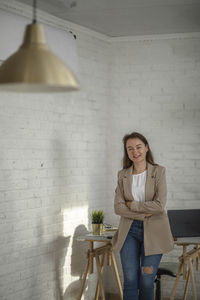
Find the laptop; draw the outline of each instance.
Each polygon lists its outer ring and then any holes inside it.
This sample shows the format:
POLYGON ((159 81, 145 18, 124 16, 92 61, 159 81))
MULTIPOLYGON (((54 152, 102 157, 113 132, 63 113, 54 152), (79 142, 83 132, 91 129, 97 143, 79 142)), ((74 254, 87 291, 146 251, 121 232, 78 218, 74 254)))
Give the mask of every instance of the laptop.
POLYGON ((173 237, 175 238, 184 237, 200 237, 200 209, 185 209, 183 210, 169 210, 167 211, 171 229, 173 237))

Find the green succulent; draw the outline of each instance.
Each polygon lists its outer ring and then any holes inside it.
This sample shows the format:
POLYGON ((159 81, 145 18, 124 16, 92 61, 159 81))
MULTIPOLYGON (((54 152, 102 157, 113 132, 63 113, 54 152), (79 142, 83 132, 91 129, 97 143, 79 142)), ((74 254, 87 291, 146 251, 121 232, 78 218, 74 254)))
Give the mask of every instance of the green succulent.
POLYGON ((104 216, 104 212, 101 210, 94 210, 93 212, 92 210, 91 216, 92 224, 102 224, 103 222, 104 216))

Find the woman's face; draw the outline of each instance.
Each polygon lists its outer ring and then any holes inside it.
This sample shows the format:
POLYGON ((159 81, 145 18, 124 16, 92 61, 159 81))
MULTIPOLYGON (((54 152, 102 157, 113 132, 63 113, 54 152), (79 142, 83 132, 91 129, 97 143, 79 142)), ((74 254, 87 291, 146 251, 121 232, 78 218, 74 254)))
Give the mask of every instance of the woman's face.
POLYGON ((127 140, 126 147, 129 159, 135 164, 137 164, 146 161, 146 154, 148 151, 148 146, 143 143, 139 138, 132 138, 127 140))

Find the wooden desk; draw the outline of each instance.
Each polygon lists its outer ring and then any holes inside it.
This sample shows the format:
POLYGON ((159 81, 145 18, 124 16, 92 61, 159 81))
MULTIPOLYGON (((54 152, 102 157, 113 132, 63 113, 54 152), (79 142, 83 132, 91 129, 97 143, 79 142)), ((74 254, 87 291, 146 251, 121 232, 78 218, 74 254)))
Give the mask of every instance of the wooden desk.
POLYGON ((182 254, 179 258, 179 267, 177 275, 172 291, 170 298, 170 300, 174 300, 175 295, 178 284, 181 274, 183 274, 183 279, 186 280, 184 291, 184 293, 183 300, 186 300, 188 291, 189 281, 191 280, 192 287, 193 297, 194 300, 198 300, 197 299, 194 274, 193 267, 193 261, 196 260, 196 270, 200 269, 199 268, 200 252, 200 237, 196 237, 192 238, 179 238, 175 241, 175 245, 182 246, 182 254), (189 251, 187 251, 187 247, 193 245, 193 249, 189 251))
POLYGON ((95 300, 99 299, 100 290, 101 291, 102 299, 105 300, 105 296, 102 281, 102 276, 105 257, 107 256, 107 265, 109 266, 113 266, 114 271, 121 300, 123 300, 123 294, 120 280, 116 262, 114 254, 112 250, 111 238, 109 240, 108 236, 112 237, 113 236, 113 232, 109 232, 101 236, 95 236, 91 234, 89 234, 82 236, 76 237, 77 241, 81 241, 88 242, 89 244, 89 248, 86 256, 87 260, 85 269, 82 280, 80 292, 77 300, 81 300, 88 272, 89 274, 93 273, 93 259, 95 258, 96 263, 98 280, 97 283, 96 287, 95 300), (96 248, 94 248, 94 242, 104 243, 104 245, 96 248))

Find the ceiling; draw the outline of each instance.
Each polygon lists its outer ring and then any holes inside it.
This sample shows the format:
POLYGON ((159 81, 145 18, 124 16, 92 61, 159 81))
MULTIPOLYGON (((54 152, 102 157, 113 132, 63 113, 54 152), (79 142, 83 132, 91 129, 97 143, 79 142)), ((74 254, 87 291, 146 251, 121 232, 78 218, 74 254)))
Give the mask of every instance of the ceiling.
MULTIPOLYGON (((62 19, 69 21, 107 35, 112 37, 146 35, 196 32, 200 32, 200 0, 37 0, 38 9, 42 10, 62 19)), ((17 0, 19 2, 32 5, 33 0, 17 0)))

